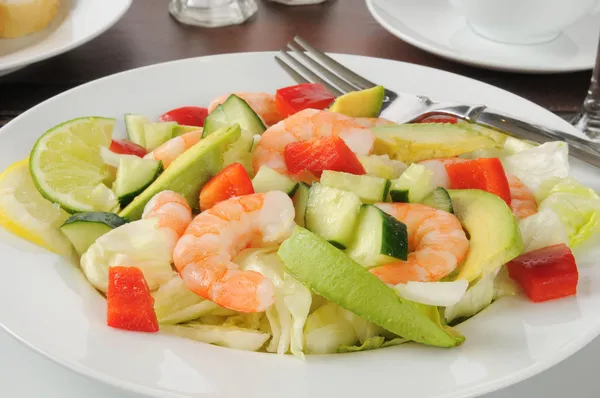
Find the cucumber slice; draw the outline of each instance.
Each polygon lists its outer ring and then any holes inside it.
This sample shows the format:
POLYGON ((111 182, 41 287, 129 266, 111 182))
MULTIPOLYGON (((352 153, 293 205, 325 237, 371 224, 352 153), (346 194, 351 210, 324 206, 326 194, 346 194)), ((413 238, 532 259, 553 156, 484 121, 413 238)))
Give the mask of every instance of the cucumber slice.
POLYGON ((154 181, 159 176, 163 169, 161 161, 149 159, 144 159, 136 157, 122 157, 117 170, 117 174, 113 189, 122 207, 128 204, 154 181))
POLYGON ((261 119, 244 100, 237 96, 232 94, 227 99, 224 103, 216 107, 208 116, 205 121, 203 137, 210 135, 215 131, 230 124, 238 123, 241 129, 249 131, 252 135, 261 134, 266 130, 266 126, 261 119))
POLYGON ((145 148, 149 151, 153 150, 167 141, 174 137, 174 130, 178 123, 172 122, 162 122, 160 123, 148 123, 143 126, 144 132, 144 136, 145 148))
POLYGON ((428 206, 451 213, 453 213, 453 208, 451 199, 449 194, 445 188, 438 187, 423 199, 422 203, 428 206))
POLYGON ((173 137, 176 137, 182 135, 186 133, 203 129, 203 127, 193 126, 184 125, 180 125, 176 124, 173 130, 173 137))
POLYGON ((149 119, 143 115, 135 114, 125 114, 124 117, 125 125, 129 139, 133 142, 144 147, 145 147, 145 140, 144 125, 150 123, 149 119))
POLYGON ((73 215, 64 222, 60 229, 65 236, 70 240, 79 255, 82 255, 98 238, 111 230, 116 228, 126 223, 127 221, 113 213, 101 212, 88 212, 84 213, 78 213, 73 215))
POLYGON ((292 199, 295 209, 295 221, 297 225, 304 227, 305 223, 304 221, 308 199, 310 187, 309 185, 303 182, 300 182, 294 195, 292 199))
POLYGON ((355 225, 362 204, 358 196, 353 193, 326 186, 319 183, 314 183, 310 189, 307 204, 305 218, 305 224, 306 228, 322 237, 337 247, 343 249, 349 245, 352 239, 355 225))
POLYGON ((234 143, 231 146, 223 155, 224 163, 224 167, 225 167, 233 163, 240 163, 251 177, 254 175, 254 170, 252 164, 252 158, 250 150, 253 142, 253 136, 248 130, 241 130, 241 137, 234 143))
POLYGON ((361 175, 355 175, 347 173, 326 170, 322 173, 320 181, 323 185, 335 188, 354 193, 365 203, 373 203, 385 201, 390 185, 390 181, 386 179, 373 176, 361 175))
POLYGON ((407 259, 408 251, 408 237, 406 225, 383 211, 374 205, 367 204, 362 206, 358 221, 358 226, 352 242, 346 252, 355 261, 368 268, 384 264, 407 259))
POLYGON ((262 166, 256 174, 252 182, 255 192, 267 192, 276 190, 284 192, 291 196, 293 196, 298 186, 298 183, 289 178, 266 166, 262 166))
POLYGON ((428 194, 434 190, 435 186, 433 182, 433 174, 425 166, 417 164, 411 164, 407 170, 397 179, 391 181, 390 195, 393 202, 421 202, 428 194))

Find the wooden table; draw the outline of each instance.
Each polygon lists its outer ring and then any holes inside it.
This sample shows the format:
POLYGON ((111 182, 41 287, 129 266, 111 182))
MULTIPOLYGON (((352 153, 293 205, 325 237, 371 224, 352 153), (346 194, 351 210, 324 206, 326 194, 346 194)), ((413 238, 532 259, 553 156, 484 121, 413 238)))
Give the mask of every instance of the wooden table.
POLYGON ((271 50, 279 50, 295 34, 301 35, 325 51, 356 54, 387 58, 429 66, 468 76, 508 90, 539 104, 554 112, 576 112, 581 104, 588 86, 591 72, 545 75, 516 74, 492 71, 462 65, 425 52, 398 39, 382 28, 368 13, 364 0, 332 0, 320 5, 295 7, 286 6, 264 0, 258 0, 260 9, 257 15, 243 25, 216 29, 205 29, 185 26, 176 22, 167 12, 167 0, 135 0, 130 10, 115 26, 94 40, 70 52, 28 67, 15 73, 0 78, 0 124, 42 101, 77 85, 118 72, 146 65, 184 58, 223 53, 271 50))

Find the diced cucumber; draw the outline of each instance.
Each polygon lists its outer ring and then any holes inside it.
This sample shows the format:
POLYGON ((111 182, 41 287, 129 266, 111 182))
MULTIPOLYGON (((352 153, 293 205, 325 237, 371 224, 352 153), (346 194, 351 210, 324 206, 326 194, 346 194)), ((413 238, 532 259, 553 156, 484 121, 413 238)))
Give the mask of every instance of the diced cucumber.
POLYGON ((309 185, 303 182, 300 182, 294 195, 292 199, 295 209, 295 223, 300 226, 304 227, 305 223, 304 221, 307 205, 310 187, 309 185))
POLYGON ((423 199, 422 203, 428 206, 451 213, 453 213, 453 208, 451 199, 449 194, 445 188, 438 187, 423 199))
POLYGON ((98 238, 111 230, 116 228, 126 223, 127 221, 113 213, 99 212, 87 212, 85 213, 77 213, 68 218, 60 228, 62 232, 72 243, 79 255, 82 255, 98 238))
POLYGON ((407 259, 408 251, 408 238, 406 225, 383 211, 374 205, 367 204, 362 206, 359 217, 355 235, 351 243, 346 252, 355 261, 368 268, 384 264, 407 259))
POLYGON ((163 169, 161 161, 149 159, 145 159, 136 157, 121 157, 113 189, 122 207, 128 204, 154 181, 159 176, 163 169))
POLYGON ((176 124, 173 130, 173 137, 176 137, 182 135, 186 133, 203 129, 203 127, 193 126, 184 125, 180 125, 176 124))
POLYGON ((341 172, 325 170, 322 174, 320 181, 323 185, 354 193, 365 203, 373 203, 385 201, 390 185, 390 181, 386 179, 372 176, 362 175, 357 175, 341 172))
POLYGON ((409 167, 404 163, 398 160, 390 159, 388 155, 363 155, 358 157, 365 170, 367 175, 370 175, 388 179, 392 179, 399 178, 402 173, 409 167))
POLYGON ((241 129, 249 131, 252 135, 261 134, 266 130, 266 127, 261 119, 244 100, 237 96, 232 94, 227 99, 224 103, 216 107, 208 116, 205 121, 203 137, 208 136, 218 129, 231 124, 238 123, 241 129))
POLYGON ((298 186, 298 183, 289 178, 266 166, 262 166, 256 174, 252 182, 255 192, 267 192, 276 190, 284 192, 291 196, 293 196, 298 186))
POLYGON ((322 237, 337 247, 343 249, 349 245, 352 239, 356 221, 362 204, 358 196, 353 193, 315 183, 310 187, 305 216, 305 224, 306 228, 322 237))
POLYGON ((124 117, 125 125, 129 139, 133 142, 144 147, 145 147, 145 140, 144 125, 150 123, 149 119, 143 115, 135 114, 125 114, 124 117))
POLYGON ((247 172, 249 176, 253 176, 254 172, 252 164, 252 158, 250 150, 253 142, 253 136, 248 130, 241 130, 241 137, 234 143, 231 146, 224 154, 224 167, 236 162, 241 164, 247 172))
POLYGON ((160 122, 158 123, 148 123, 143 126, 144 130, 144 136, 145 148, 149 151, 153 150, 167 141, 174 137, 174 130, 178 123, 172 122, 160 122))
POLYGON ((391 184, 390 193, 392 201, 397 202, 421 202, 435 187, 433 183, 433 175, 425 166, 417 164, 411 164, 409 167, 398 179, 392 180, 391 184))

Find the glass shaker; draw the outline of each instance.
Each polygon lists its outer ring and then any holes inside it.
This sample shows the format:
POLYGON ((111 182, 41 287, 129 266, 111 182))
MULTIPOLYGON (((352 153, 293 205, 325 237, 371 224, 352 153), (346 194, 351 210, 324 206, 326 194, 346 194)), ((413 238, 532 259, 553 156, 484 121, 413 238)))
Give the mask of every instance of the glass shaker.
POLYGON ((169 7, 169 11, 172 16, 180 22, 185 24, 204 27, 217 27, 240 24, 248 20, 257 10, 257 5, 255 0, 171 0, 169 7))

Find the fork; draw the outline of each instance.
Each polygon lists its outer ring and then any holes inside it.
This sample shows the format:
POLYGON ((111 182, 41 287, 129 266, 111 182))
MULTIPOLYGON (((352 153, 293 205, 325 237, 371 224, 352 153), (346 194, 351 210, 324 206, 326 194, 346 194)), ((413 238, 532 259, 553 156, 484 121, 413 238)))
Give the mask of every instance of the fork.
MULTIPOLYGON (((385 87, 385 96, 379 116, 398 123, 409 123, 418 122, 433 116, 450 116, 500 131, 519 138, 541 143, 552 141, 562 141, 569 144, 570 155, 600 168, 600 146, 593 142, 573 135, 563 131, 549 128, 525 121, 491 109, 484 105, 442 103, 425 96, 396 92, 385 87)), ((336 98, 349 92, 365 90, 379 85, 354 72, 319 50, 297 35, 275 58, 279 65, 298 83, 319 83, 326 87, 336 98)))

